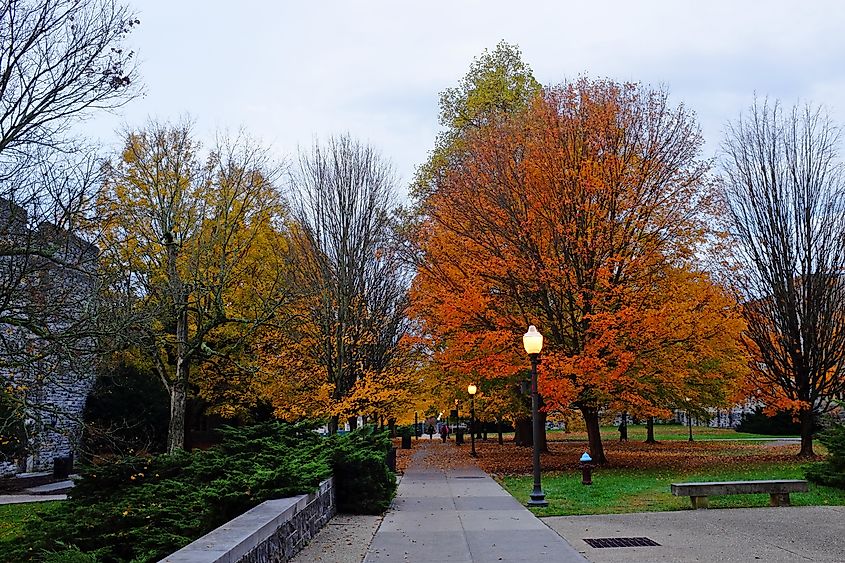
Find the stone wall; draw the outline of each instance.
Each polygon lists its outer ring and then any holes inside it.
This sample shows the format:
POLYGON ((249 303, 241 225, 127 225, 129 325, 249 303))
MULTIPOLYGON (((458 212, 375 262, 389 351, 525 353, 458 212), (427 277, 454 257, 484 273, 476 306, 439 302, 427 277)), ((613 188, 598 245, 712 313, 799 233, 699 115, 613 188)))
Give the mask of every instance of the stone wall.
POLYGON ((160 563, 281 563, 289 560, 304 547, 307 542, 336 514, 336 503, 333 477, 321 483, 315 494, 268 501, 250 510, 160 561, 160 563))
POLYGON ((18 472, 18 468, 17 464, 10 462, 6 462, 0 461, 0 478, 12 477, 18 472))
POLYGON ((80 375, 71 368, 59 371, 54 380, 43 383, 39 391, 39 400, 30 410, 40 409, 37 415, 33 416, 33 431, 28 444, 28 450, 32 453, 26 458, 25 471, 35 471, 52 470, 53 460, 58 457, 66 457, 75 452, 82 432, 82 416, 85 405, 95 380, 93 371, 80 375))
POLYGON ((98 249, 75 235, 47 222, 32 226, 25 209, 0 197, 0 284, 3 296, 0 314, 18 321, 10 325, 0 324, 4 337, 0 345, 0 384, 12 391, 24 403, 25 459, 16 459, 17 471, 39 471, 52 469, 54 458, 67 456, 76 450, 81 432, 82 413, 95 379, 95 344, 90 335, 90 324, 97 311, 95 277, 98 249))

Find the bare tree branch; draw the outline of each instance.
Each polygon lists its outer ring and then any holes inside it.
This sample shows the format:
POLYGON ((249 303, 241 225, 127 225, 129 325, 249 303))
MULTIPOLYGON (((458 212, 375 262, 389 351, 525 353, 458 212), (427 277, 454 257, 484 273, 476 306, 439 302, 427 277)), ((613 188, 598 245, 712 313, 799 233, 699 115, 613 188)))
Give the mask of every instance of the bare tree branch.
POLYGON ((779 103, 755 102, 748 113, 730 126, 724 145, 723 178, 736 248, 734 258, 737 268, 734 283, 745 303, 744 313, 748 322, 747 343, 757 361, 755 369, 764 382, 780 391, 802 418, 802 455, 812 455, 812 416, 825 412, 836 395, 845 391, 845 206, 845 178, 837 150, 841 132, 820 109, 807 106, 784 112, 779 103))

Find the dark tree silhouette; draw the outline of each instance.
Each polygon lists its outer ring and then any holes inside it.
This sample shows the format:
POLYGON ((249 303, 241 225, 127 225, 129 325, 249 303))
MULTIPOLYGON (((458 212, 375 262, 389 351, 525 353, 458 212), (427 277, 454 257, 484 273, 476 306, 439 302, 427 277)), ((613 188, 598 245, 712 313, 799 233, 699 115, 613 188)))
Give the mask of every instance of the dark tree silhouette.
POLYGON ((760 378, 763 390, 773 390, 767 400, 774 406, 788 407, 799 415, 801 423, 801 456, 813 456, 812 431, 814 416, 829 409, 832 399, 845 390, 845 211, 845 180, 837 152, 841 132, 822 110, 808 106, 785 112, 778 103, 755 102, 748 113, 730 126, 724 146, 723 179, 736 249, 734 281, 743 302, 747 323, 746 344, 754 359, 754 371, 760 378))
MULTIPOLYGON (((400 340, 408 328, 406 317, 409 271, 396 250, 394 210, 395 206, 395 182, 391 167, 374 149, 347 136, 331 138, 325 145, 317 144, 310 153, 300 155, 298 170, 290 178, 295 192, 292 209, 297 226, 293 231, 293 240, 300 257, 299 277, 301 286, 313 299, 309 312, 315 340, 313 347, 319 364, 325 367, 329 383, 334 385, 333 400, 338 401, 345 397, 365 371, 378 373, 387 368, 392 361, 400 340)), ((338 418, 334 417, 330 426, 331 431, 337 430, 338 418)))

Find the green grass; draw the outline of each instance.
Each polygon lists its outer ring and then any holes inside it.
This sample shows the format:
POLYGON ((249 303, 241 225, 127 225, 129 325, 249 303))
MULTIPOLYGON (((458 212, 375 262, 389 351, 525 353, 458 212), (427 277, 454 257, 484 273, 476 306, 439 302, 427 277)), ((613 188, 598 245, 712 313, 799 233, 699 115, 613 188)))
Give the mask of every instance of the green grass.
POLYGON ((25 522, 32 520, 38 519, 42 513, 48 513, 55 510, 61 505, 62 501, 48 501, 41 502, 0 505, 0 542, 6 542, 15 540, 22 535, 22 530, 25 522))
MULTIPOLYGON (((737 432, 731 429, 717 428, 693 425, 693 439, 741 440, 751 438, 757 438, 776 439, 780 437, 797 437, 795 436, 776 436, 737 432)), ((688 440, 689 430, 687 426, 675 424, 656 424, 654 427, 655 439, 659 441, 674 440, 688 440)), ((587 440, 585 431, 567 433, 557 430, 549 430, 548 435, 550 440, 579 441, 587 440)), ((628 425, 628 439, 635 441, 644 441, 647 433, 646 425, 628 425)), ((619 434, 616 426, 601 426, 602 440, 618 440, 619 434)))
MULTIPOLYGON (((804 466, 797 462, 793 464, 775 463, 762 463, 742 468, 714 468, 687 472, 647 469, 596 469, 593 474, 593 484, 589 486, 581 485, 581 472, 574 472, 544 476, 542 484, 549 506, 541 509, 531 509, 539 516, 553 516, 666 511, 691 509, 689 497, 672 497, 669 484, 675 482, 780 479, 804 479, 804 466)), ((845 490, 820 486, 810 483, 808 493, 795 493, 790 495, 793 506, 845 505, 845 490)), ((710 507, 717 508, 769 506, 769 494, 718 496, 710 497, 710 507)), ((533 484, 532 476, 507 476, 501 479, 502 485, 521 503, 526 503, 533 484)))

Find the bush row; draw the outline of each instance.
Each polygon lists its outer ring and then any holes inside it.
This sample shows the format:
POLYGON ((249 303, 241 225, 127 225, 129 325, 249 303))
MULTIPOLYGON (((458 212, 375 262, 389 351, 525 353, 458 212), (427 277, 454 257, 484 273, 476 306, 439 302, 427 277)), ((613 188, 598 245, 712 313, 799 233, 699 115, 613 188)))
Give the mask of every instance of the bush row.
POLYGON ((310 426, 299 424, 267 423, 249 427, 224 429, 222 443, 208 450, 147 457, 130 457, 85 469, 67 501, 61 509, 29 525, 23 539, 5 548, 9 553, 0 553, 0 561, 82 560, 107 563, 156 561, 265 500, 313 492, 319 483, 334 472, 339 511, 357 513, 378 513, 386 509, 395 491, 395 475, 386 467, 385 456, 392 444, 385 434, 365 429, 340 436, 320 437, 310 426))
MULTIPOLYGON (((792 413, 783 411, 772 414, 767 414, 762 407, 757 407, 754 412, 744 413, 739 424, 735 429, 738 432, 759 434, 766 435, 799 435, 801 431, 800 423, 794 418, 792 413)), ((816 420, 814 423, 814 432, 821 428, 816 420)))

